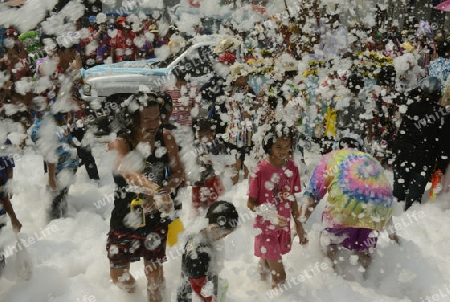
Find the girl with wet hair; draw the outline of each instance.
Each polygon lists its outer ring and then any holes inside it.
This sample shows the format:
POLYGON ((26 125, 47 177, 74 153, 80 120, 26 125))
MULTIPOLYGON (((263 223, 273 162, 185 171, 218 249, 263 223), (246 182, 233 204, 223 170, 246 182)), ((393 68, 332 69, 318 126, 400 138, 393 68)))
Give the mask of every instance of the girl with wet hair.
POLYGON ((106 248, 110 262, 110 275, 112 282, 129 292, 135 292, 135 280, 129 271, 131 262, 137 261, 143 258, 147 280, 148 301, 163 301, 164 278, 162 265, 166 258, 165 252, 167 237, 168 225, 173 217, 173 203, 169 195, 184 179, 184 170, 178 152, 178 147, 173 136, 169 130, 160 127, 160 101, 157 95, 152 93, 141 93, 126 100, 122 105, 128 108, 128 117, 127 130, 119 134, 118 138, 109 143, 109 150, 117 153, 117 168, 114 172, 114 179, 116 186, 114 197, 114 208, 111 215, 110 226, 106 248), (167 167, 171 170, 170 176, 166 176, 167 167))
POLYGON ((286 279, 286 273, 282 261, 282 255, 288 253, 291 248, 290 217, 292 215, 297 233, 301 239, 300 243, 304 243, 304 232, 303 227, 299 220, 298 206, 295 195, 301 191, 300 174, 298 167, 290 157, 296 137, 296 131, 282 123, 274 123, 264 138, 263 146, 268 157, 259 163, 256 170, 250 177, 247 207, 257 214, 253 227, 261 230, 255 238, 254 247, 254 255, 260 259, 258 268, 261 275, 261 279, 265 280, 270 270, 272 277, 272 288, 282 285, 286 279))

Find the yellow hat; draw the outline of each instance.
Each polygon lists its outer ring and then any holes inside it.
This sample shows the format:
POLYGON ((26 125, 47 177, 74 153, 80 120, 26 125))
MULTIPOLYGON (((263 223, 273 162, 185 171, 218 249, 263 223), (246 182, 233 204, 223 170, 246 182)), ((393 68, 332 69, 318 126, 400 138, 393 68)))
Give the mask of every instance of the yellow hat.
POLYGON ((399 46, 402 46, 407 52, 412 53, 414 51, 414 47, 411 43, 407 42, 404 43, 399 46))

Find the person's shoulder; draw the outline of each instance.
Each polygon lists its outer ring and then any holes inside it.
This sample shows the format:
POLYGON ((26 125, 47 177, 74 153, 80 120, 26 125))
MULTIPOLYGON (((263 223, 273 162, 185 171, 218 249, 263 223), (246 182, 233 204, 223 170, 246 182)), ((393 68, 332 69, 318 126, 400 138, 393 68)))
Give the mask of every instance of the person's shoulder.
POLYGON ((130 142, 128 141, 123 137, 117 137, 109 142, 108 145, 108 149, 111 150, 115 150, 125 152, 129 152, 131 148, 130 146, 130 142))
POLYGON ((256 171, 254 172, 256 173, 260 173, 269 169, 273 169, 273 167, 266 158, 258 162, 256 171))

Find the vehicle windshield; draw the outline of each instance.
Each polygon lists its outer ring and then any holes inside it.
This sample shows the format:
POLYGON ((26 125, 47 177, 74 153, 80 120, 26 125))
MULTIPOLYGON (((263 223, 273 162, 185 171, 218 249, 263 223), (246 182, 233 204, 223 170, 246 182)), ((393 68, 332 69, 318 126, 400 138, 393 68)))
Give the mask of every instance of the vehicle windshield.
POLYGON ((152 68, 166 68, 177 58, 183 53, 190 47, 193 45, 192 41, 191 41, 187 43, 186 44, 183 48, 182 47, 178 53, 169 55, 167 58, 161 61, 159 61, 152 65, 152 68))

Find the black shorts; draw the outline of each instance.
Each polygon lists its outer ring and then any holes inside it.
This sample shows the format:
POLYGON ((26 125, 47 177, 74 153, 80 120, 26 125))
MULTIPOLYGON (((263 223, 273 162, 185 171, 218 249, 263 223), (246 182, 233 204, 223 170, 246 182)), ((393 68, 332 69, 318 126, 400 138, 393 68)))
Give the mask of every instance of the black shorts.
POLYGON ((122 233, 111 229, 108 235, 106 247, 107 255, 110 262, 110 268, 115 269, 121 269, 126 268, 129 264, 131 262, 139 261, 141 257, 148 263, 163 263, 166 259, 166 246, 168 225, 164 224, 156 228, 146 236, 138 235, 134 233, 122 233))

